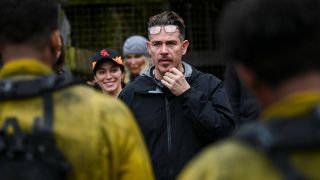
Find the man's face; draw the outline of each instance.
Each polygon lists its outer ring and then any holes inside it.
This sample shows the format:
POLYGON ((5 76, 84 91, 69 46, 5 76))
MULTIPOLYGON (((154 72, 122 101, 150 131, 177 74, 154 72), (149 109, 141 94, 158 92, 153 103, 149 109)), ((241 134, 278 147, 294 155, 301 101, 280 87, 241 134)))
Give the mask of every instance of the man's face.
POLYGON ((148 50, 151 57, 156 70, 156 74, 162 75, 166 72, 173 67, 176 67, 177 69, 181 69, 181 60, 182 56, 186 53, 187 48, 189 44, 187 40, 184 40, 183 43, 179 37, 180 34, 178 29, 174 32, 166 32, 163 27, 161 27, 161 31, 157 34, 149 35, 149 40, 147 43, 148 50))

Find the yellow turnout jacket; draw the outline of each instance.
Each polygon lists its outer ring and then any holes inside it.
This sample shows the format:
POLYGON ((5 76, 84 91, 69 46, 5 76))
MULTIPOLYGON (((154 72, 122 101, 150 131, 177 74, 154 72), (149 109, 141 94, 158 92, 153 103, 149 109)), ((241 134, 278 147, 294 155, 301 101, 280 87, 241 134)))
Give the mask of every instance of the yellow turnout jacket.
MULTIPOLYGON (((183 170, 178 179, 181 180, 278 180, 282 179, 280 172, 267 157, 264 153, 252 147, 231 138, 231 139, 222 142, 211 146, 189 163, 187 167, 183 170)), ((263 119, 267 120, 274 116, 284 118, 307 114, 314 106, 320 104, 320 92, 303 92, 288 96, 288 97, 272 105, 265 110, 263 114, 263 119)), ((308 179, 320 179, 319 164, 320 166, 320 149, 312 151, 293 153, 289 158, 289 162, 308 179)))
MULTIPOLYGON (((80 179, 89 180, 104 179, 113 180, 120 179, 141 180, 154 178, 145 144, 131 114, 125 106, 119 101, 111 97, 103 95, 84 85, 75 85, 57 91, 53 93, 53 124, 54 136, 58 146, 72 166, 73 170, 69 179, 80 179)), ((43 99, 40 97, 35 97, 19 100, 9 100, 0 102, 0 127, 7 117, 16 117, 23 131, 27 132, 31 130, 33 124, 34 118, 38 116, 43 117, 43 99)), ((38 61, 31 59, 21 59, 6 63, 0 72, 0 79, 8 78, 13 79, 35 78, 36 76, 54 73, 51 69, 38 61)))

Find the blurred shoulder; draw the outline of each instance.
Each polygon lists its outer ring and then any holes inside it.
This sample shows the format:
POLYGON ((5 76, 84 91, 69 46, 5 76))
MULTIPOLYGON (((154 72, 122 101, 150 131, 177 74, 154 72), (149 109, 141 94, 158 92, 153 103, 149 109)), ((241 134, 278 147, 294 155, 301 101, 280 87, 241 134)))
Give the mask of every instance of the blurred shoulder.
POLYGON ((252 179, 261 177, 261 172, 266 172, 270 171, 268 178, 273 177, 275 174, 273 169, 270 169, 271 165, 264 155, 259 151, 245 144, 243 144, 236 140, 232 139, 209 146, 204 151, 191 161, 181 174, 179 178, 184 180, 189 179, 252 179))
POLYGON ((92 111, 92 113, 105 112, 110 112, 110 114, 115 113, 128 113, 126 106, 121 101, 116 98, 112 96, 106 95, 86 85, 75 85, 67 88, 63 89, 57 93, 58 102, 66 102, 70 104, 74 104, 76 103, 80 106, 87 111, 92 111))

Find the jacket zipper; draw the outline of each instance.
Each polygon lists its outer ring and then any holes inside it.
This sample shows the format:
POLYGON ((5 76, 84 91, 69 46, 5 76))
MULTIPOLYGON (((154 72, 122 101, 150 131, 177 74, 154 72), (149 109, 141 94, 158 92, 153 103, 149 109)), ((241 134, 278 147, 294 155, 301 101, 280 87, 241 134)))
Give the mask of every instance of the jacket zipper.
POLYGON ((171 123, 170 114, 170 110, 169 103, 167 98, 165 98, 166 106, 166 112, 167 128, 167 132, 168 148, 168 152, 170 155, 172 148, 172 139, 171 135, 172 137, 171 123))
MULTIPOLYGON (((167 133, 168 147, 168 151, 169 157, 171 157, 172 145, 172 134, 171 123, 170 112, 170 108, 169 103, 167 97, 165 97, 166 107, 166 112, 167 128, 167 133)), ((172 172, 173 174, 172 169, 170 165, 169 170, 169 175, 170 173, 169 178, 170 180, 173 179, 172 176, 172 172)))

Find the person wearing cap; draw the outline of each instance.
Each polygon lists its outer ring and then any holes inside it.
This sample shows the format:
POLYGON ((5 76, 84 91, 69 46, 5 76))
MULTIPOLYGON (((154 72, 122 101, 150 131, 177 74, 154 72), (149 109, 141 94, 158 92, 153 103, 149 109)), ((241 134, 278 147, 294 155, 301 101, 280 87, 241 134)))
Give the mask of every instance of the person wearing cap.
POLYGON ((148 50, 153 62, 152 66, 123 89, 119 96, 132 110, 143 133, 152 157, 154 171, 157 179, 174 179, 182 168, 193 156, 210 143, 230 135, 233 132, 234 124, 231 107, 222 81, 213 75, 201 72, 182 60, 182 56, 186 53, 189 43, 185 38, 185 26, 182 18, 172 11, 166 11, 149 18, 148 27, 149 40, 147 43, 148 50))
POLYGON ((92 61, 92 68, 94 77, 94 81, 98 84, 104 94, 108 94, 117 98, 124 86, 123 78, 124 80, 125 71, 122 59, 120 55, 119 55, 117 51, 110 49, 103 49, 95 55, 93 56, 92 61))
MULTIPOLYGON (((66 179, 89 180, 99 180, 103 179, 114 180, 150 180, 154 179, 149 156, 142 136, 131 113, 123 103, 115 98, 104 95, 83 84, 71 84, 62 88, 56 89, 51 88, 53 83, 65 82, 64 76, 55 74, 53 68, 57 59, 57 53, 61 47, 59 40, 60 33, 58 29, 59 3, 55 0, 0 0, 0 43, 3 66, 0 71, 0 110, 1 152, 0 161, 1 167, 9 167, 2 163, 13 159, 10 163, 15 168, 23 153, 24 147, 22 143, 18 143, 19 147, 13 148, 18 154, 22 153, 16 160, 12 158, 12 154, 7 153, 4 142, 12 138, 4 138, 4 126, 13 118, 20 127, 20 131, 28 135, 44 123, 44 119, 52 119, 52 134, 59 150, 71 167, 66 179), (25 85, 35 81, 39 85, 32 88, 20 90, 21 92, 32 91, 42 86, 47 99, 43 98, 43 94, 22 97, 13 93, 19 90, 16 86, 9 86, 21 82, 25 85), (2 100, 7 94, 13 94, 13 99, 2 100), (4 84, 10 85, 4 87, 4 84)), ((26 154, 28 162, 18 164, 23 167, 30 164, 43 164, 35 159, 39 157, 26 154)), ((58 160, 50 158, 46 160, 64 167, 58 160)), ((36 151, 47 152, 40 146, 33 150, 36 151)), ((31 175, 44 169, 32 169, 31 175)), ((7 133, 14 133, 11 128, 7 133)), ((17 176, 22 172, 14 172, 17 176)), ((20 140, 26 140, 24 135, 20 140)), ((11 179, 26 179, 23 177, 11 179)), ((56 179, 50 177, 42 179, 56 179)), ((32 139, 38 141, 39 137, 32 139)), ((0 167, 0 172, 5 171, 0 167)), ((1 173, 0 179, 4 178, 1 173)))
POLYGON ((149 55, 147 49, 146 45, 148 40, 144 37, 139 35, 133 35, 126 39, 126 40, 123 45, 123 55, 125 60, 125 64, 128 69, 127 77, 125 78, 127 83, 134 81, 135 78, 142 72, 147 68, 149 67, 150 63, 149 55))

